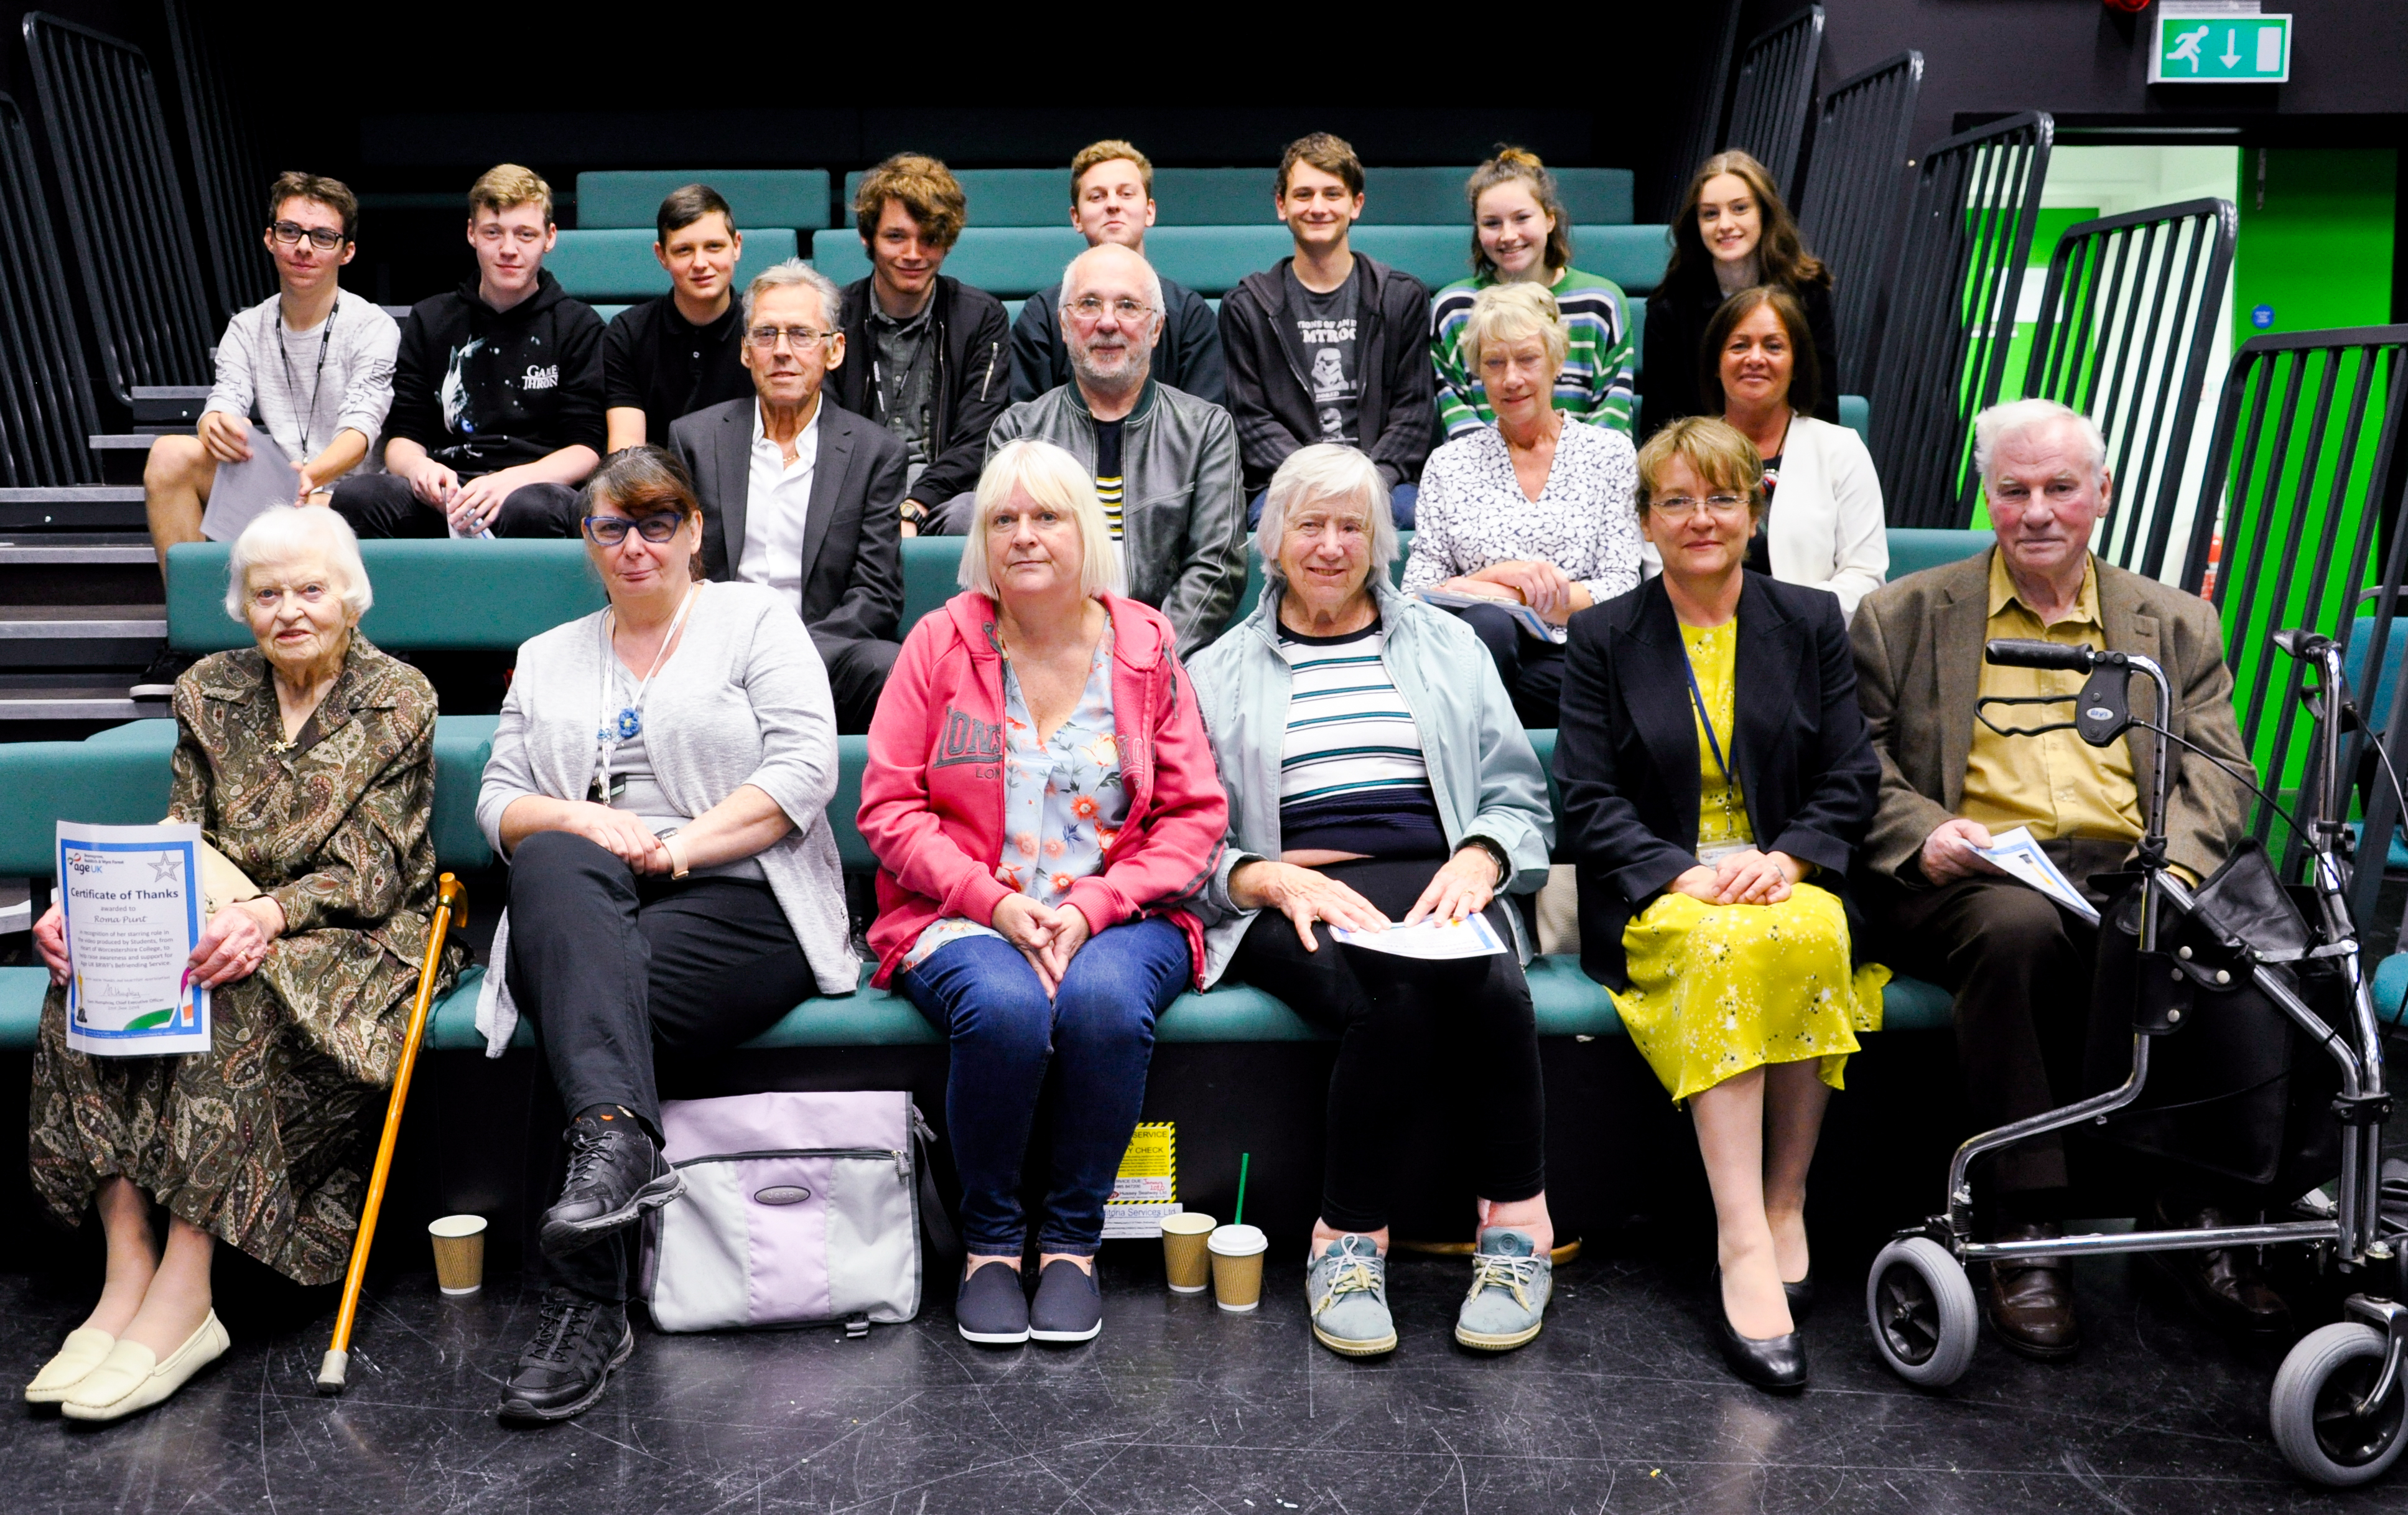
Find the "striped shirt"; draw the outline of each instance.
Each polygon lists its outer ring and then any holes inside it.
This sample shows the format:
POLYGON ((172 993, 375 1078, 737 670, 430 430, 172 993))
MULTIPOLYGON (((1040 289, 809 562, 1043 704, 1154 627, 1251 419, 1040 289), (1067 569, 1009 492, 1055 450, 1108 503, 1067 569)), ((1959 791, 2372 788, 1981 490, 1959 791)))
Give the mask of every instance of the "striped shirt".
MULTIPOLYGON (((1625 293, 1611 281, 1569 268, 1552 287, 1570 337, 1566 363, 1557 379, 1553 402, 1557 411, 1591 425, 1631 434, 1633 423, 1634 370, 1637 354, 1625 293)), ((1477 426, 1495 424, 1483 384, 1462 350, 1461 338, 1476 295, 1493 280, 1466 280, 1445 286, 1433 300, 1432 354, 1437 372, 1438 403, 1446 436, 1451 439, 1477 426)))
POLYGON ((1393 858, 1445 857, 1447 849, 1414 718, 1384 666, 1383 629, 1376 621, 1364 630, 1336 637, 1309 637, 1281 628, 1279 645, 1293 672, 1281 769, 1282 850, 1313 848, 1393 858))
POLYGON ((1111 540, 1117 542, 1123 539, 1123 495, 1124 491, 1123 438, 1124 420, 1095 423, 1097 458, 1095 483, 1111 540))

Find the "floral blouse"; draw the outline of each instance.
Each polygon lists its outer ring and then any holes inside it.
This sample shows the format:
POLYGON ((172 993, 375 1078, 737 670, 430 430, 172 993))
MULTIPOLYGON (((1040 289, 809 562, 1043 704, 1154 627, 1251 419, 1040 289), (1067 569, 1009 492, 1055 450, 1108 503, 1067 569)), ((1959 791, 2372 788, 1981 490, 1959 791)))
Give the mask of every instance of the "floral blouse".
MULTIPOLYGON (((1109 612, 1078 704, 1048 742, 1039 743, 1037 727, 1009 658, 1004 661, 1005 729, 1005 848, 995 876, 1003 884, 1050 908, 1057 906, 1076 881, 1098 872, 1130 808, 1116 743, 1111 674, 1114 638, 1109 612)), ((904 970, 915 969, 948 944, 974 935, 1001 936, 990 927, 961 916, 946 916, 929 924, 900 963, 904 970)))

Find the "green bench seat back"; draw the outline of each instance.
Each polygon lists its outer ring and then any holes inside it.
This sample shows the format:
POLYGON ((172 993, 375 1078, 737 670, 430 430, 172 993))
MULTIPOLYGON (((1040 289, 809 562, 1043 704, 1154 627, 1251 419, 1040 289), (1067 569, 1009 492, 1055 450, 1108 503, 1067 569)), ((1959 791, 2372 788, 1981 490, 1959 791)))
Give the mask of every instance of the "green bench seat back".
POLYGON ((756 229, 817 230, 830 225, 830 175, 824 169, 695 169, 581 172, 577 179, 576 222, 579 229, 632 228, 654 231, 659 204, 670 192, 691 183, 706 183, 726 198, 749 246, 756 229))
MULTIPOLYGON (((566 294, 580 300, 633 302, 670 293, 671 280, 652 251, 656 237, 648 212, 643 227, 561 231, 545 265, 559 281, 566 294)), ((739 292, 751 279, 773 266, 798 255, 797 232, 792 227, 764 226, 746 231, 734 285, 739 292)))
MULTIPOLYGON (((1272 221, 1276 167, 1155 168, 1153 182, 1158 226, 1245 225, 1272 221)), ((1441 225, 1455 227, 1468 243, 1470 216, 1465 192, 1473 166, 1368 168, 1362 225, 1441 225)), ((968 199, 969 225, 974 228, 1065 227, 1070 208, 1068 165, 1058 169, 954 169, 968 199)), ((659 197, 688 178, 661 175, 580 176, 579 224, 649 225, 659 197), (603 178, 664 181, 638 221, 596 221, 587 209, 588 182, 603 178)), ((1634 175, 1629 169, 1578 167, 1553 170, 1566 209, 1576 224, 1627 224, 1633 220, 1634 175)), ((844 179, 844 222, 864 174, 857 169, 844 179)), ((713 179, 730 197, 741 215, 743 203, 713 179)))
MULTIPOLYGON (((606 599, 580 541, 490 540, 461 541, 436 540, 362 542, 362 556, 376 599, 362 624, 364 632, 378 645, 406 651, 512 651, 534 635, 602 608, 606 599)), ((166 579, 168 642, 180 652, 203 653, 252 644, 248 628, 225 615, 223 602, 230 546, 221 542, 179 543, 169 551, 166 579)))
POLYGON ((1885 533, 1890 559, 1886 582, 1894 582, 1914 572, 1956 562, 1989 548, 1996 539, 1989 530, 1889 527, 1885 533))

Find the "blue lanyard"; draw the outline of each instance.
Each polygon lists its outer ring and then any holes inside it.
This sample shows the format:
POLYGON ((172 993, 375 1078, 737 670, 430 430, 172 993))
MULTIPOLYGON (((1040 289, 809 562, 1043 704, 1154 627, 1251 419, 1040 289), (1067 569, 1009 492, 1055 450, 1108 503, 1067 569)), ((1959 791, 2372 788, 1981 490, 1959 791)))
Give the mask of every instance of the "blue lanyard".
POLYGON ((1714 761, 1727 786, 1732 783, 1730 772, 1725 760, 1702 696, 1702 692, 1684 644, 1683 661, 1694 705, 1714 761))

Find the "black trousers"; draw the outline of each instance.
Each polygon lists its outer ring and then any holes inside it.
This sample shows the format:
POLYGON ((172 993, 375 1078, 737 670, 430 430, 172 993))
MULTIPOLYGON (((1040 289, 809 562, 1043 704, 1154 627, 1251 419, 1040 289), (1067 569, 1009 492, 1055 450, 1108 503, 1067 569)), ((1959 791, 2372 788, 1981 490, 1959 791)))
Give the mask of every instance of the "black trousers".
MULTIPOLYGON (((1861 899, 1882 942, 1878 959, 1899 972, 1951 990, 1970 1134, 2046 1112, 2083 1098, 2083 1061, 2089 1033, 2098 930, 2019 881, 1984 876, 1918 890, 1870 880, 1861 899)), ((2060 1133, 2018 1143, 1988 1157, 1991 1187, 2002 1196, 2064 1190, 2070 1180, 2060 1133)), ((2066 876, 2086 892, 2088 875, 2115 869, 2130 849, 2122 843, 2075 839, 2042 844, 2066 876)), ((2104 1013, 2128 1017, 2128 1006, 2115 1006, 2104 1013)))
MULTIPOLYGON (((596 1104, 620 1104, 635 1114, 658 1140, 660 1115, 654 1066, 655 1053, 709 1054, 728 1050, 766 1030, 818 988, 801 949, 767 885, 747 879, 640 877, 603 847, 572 833, 545 830, 522 840, 510 861, 509 984, 520 1008, 535 1021, 562 1105, 572 1116, 596 1104)), ((632 1234, 625 1233, 548 1265, 552 1279, 595 1298, 624 1299, 634 1248, 632 1234)))
MULTIPOLYGON (((381 473, 348 476, 335 483, 330 503, 362 539, 440 539, 449 533, 444 512, 416 498, 408 483, 396 475, 381 473)), ((523 485, 506 498, 490 528, 496 537, 567 538, 580 535, 580 491, 565 485, 546 483, 523 485)))
MULTIPOLYGON (((1512 953, 1446 962, 1419 961, 1338 944, 1325 924, 1313 928, 1318 950, 1306 952, 1288 917, 1266 910, 1251 924, 1229 966, 1229 975, 1273 994, 1307 1018, 1338 1032, 1341 1039, 1327 1102, 1323 1219, 1344 1232, 1371 1232, 1386 1226, 1412 1118, 1423 1104, 1440 1054, 1462 1075, 1478 1107, 1474 1176, 1479 1196, 1498 1203, 1529 1199, 1544 1189, 1544 1098, 1533 1007, 1527 983, 1512 953)), ((1354 889, 1394 920, 1401 920, 1438 869, 1438 862, 1364 860, 1333 864, 1318 870, 1354 889)), ((1489 924, 1509 942, 1511 903, 1500 897, 1485 912, 1489 924)))
POLYGON ((829 678, 839 734, 853 735, 866 734, 880 696, 900 648, 897 642, 870 638, 850 639, 813 637, 829 678))
POLYGON ((1559 725, 1559 701, 1565 656, 1565 647, 1526 635, 1509 612, 1484 606, 1456 608, 1452 612, 1471 627, 1489 653, 1525 728, 1552 729, 1559 725))

